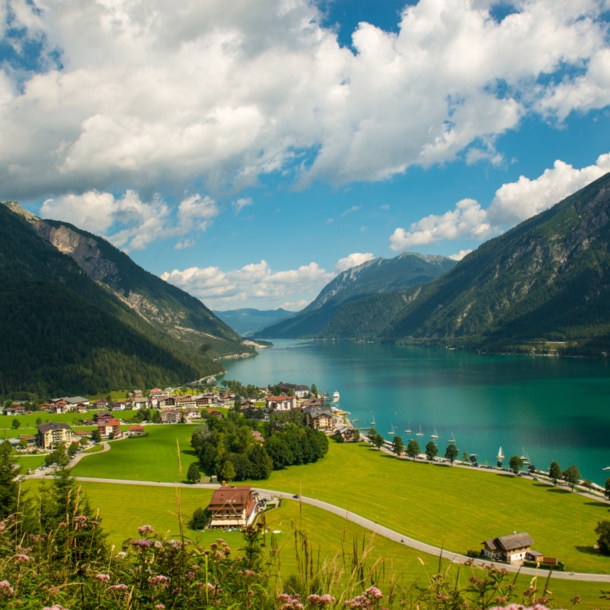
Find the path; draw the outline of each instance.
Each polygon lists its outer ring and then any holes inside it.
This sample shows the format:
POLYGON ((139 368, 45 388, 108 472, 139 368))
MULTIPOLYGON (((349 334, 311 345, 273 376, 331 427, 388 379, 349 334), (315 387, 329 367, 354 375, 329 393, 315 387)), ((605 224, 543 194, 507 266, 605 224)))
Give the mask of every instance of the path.
MULTIPOLYGON (((75 465, 79 463, 81 459, 91 455, 98 455, 102 453, 106 452, 110 450, 110 444, 106 442, 102 442, 102 451, 93 452, 89 453, 83 452, 76 454, 72 459, 69 465, 70 468, 74 467, 75 465)), ((30 475, 26 475, 22 478, 32 478, 36 479, 43 478, 48 474, 52 474, 53 470, 49 467, 48 467, 41 471, 37 472, 30 475)))
MULTIPOLYGON (((432 546, 414 539, 359 515, 332 504, 312 498, 300 496, 297 501, 322 509, 363 527, 374 533, 424 553, 436 556, 441 556, 455 563, 463 563, 471 560, 468 557, 432 546)), ((77 481, 99 483, 147 486, 196 489, 216 489, 221 485, 205 483, 195 484, 112 479, 85 477, 76 477, 77 481)), ((610 575, 606 574, 574 573, 557 571, 552 573, 552 578, 566 580, 610 583, 610 575)), ((538 576, 542 579, 548 577, 548 571, 539 569, 527 568, 505 564, 495 564, 513 573, 519 573, 530 576, 538 576)), ((255 488, 259 493, 289 500, 294 500, 295 496, 289 493, 261 488, 255 488)), ((480 566, 490 566, 493 562, 474 559, 473 563, 480 566)))

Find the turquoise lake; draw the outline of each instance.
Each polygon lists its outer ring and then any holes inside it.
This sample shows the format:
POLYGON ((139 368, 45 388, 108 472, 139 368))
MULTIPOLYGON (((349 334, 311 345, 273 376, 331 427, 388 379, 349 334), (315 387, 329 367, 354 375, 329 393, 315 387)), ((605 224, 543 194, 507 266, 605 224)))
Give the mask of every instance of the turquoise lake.
POLYGON ((498 449, 502 446, 506 466, 510 456, 526 453, 537 467, 547 469, 553 459, 564 469, 575 463, 584 477, 603 484, 610 473, 601 469, 610 465, 610 363, 603 361, 517 356, 491 356, 461 351, 391 345, 275 340, 273 348, 262 350, 256 358, 226 362, 226 378, 261 386, 280 381, 308 385, 315 383, 321 391, 341 393, 340 407, 351 413, 351 419, 360 420, 359 427, 369 427, 374 420, 377 430, 387 439, 391 439, 392 424, 403 439, 416 438, 423 448, 437 428, 439 454, 443 454, 450 438, 454 437, 460 452, 476 453, 480 464, 494 464, 498 449), (424 436, 413 436, 421 425, 424 436), (411 436, 404 431, 410 427, 411 436))

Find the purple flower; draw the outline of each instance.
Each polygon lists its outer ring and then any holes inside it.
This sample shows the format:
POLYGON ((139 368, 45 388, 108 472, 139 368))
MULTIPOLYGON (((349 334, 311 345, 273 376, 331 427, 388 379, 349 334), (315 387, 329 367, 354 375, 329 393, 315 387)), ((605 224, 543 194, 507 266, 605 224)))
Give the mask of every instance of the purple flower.
POLYGON ((155 543, 151 540, 145 539, 141 539, 139 540, 132 540, 131 543, 134 547, 146 548, 150 548, 155 543))

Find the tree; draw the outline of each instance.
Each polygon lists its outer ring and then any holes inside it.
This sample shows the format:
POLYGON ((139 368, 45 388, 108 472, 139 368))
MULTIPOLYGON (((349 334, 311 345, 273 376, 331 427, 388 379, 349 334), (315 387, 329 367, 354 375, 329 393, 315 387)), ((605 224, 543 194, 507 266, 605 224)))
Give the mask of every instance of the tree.
POLYGON ((447 446, 445 454, 445 458, 449 459, 451 464, 452 465, 459 452, 455 444, 451 443, 447 446))
POLYGON ((416 458, 421 452, 420 446, 419 445, 417 441, 417 440, 412 439, 408 444, 407 449, 407 455, 412 458, 416 458))
POLYGON ((236 395, 234 401, 233 410, 239 413, 241 410, 241 397, 238 395, 236 395))
POLYGON ((187 474, 187 479, 190 483, 194 484, 200 482, 200 475, 198 467, 196 462, 193 462, 189 467, 187 474))
POLYGON ((96 443, 102 442, 101 441, 101 435, 99 431, 99 430, 96 429, 92 431, 91 436, 91 440, 96 443))
POLYGON ((312 384, 310 392, 313 396, 318 397, 318 389, 316 385, 314 384, 312 384))
POLYGON ((358 429, 354 428, 352 430, 352 438, 354 442, 358 442, 360 439, 360 432, 358 429))
POLYGON ((395 435, 393 439, 392 446, 392 450, 397 456, 401 455, 404 449, 404 444, 402 439, 399 435, 395 435))
POLYGON ((14 429, 18 429, 21 425, 21 424, 19 420, 15 418, 12 422, 12 428, 14 429))
POLYGON ((436 445, 433 441, 429 441, 426 446, 425 451, 428 460, 433 461, 434 459, 438 454, 438 449, 436 445))
POLYGON ((597 542, 600 552, 605 555, 610 555, 610 521, 606 520, 601 520, 598 524, 595 531, 599 536, 597 542))
POLYGON ((223 479, 230 482, 235 479, 236 475, 236 469, 231 461, 227 460, 223 465, 221 469, 221 475, 223 479))
POLYGON ((68 448, 67 453, 69 457, 72 457, 78 452, 79 448, 79 443, 75 441, 76 442, 72 442, 68 448))
POLYGON ((509 465, 514 474, 517 475, 521 469, 523 465, 523 461, 521 457, 516 455, 511 457, 509 461, 509 465))
POLYGON ((576 465, 571 465, 564 471, 562 476, 567 483, 571 486, 573 491, 575 486, 579 483, 581 478, 581 473, 576 465))
POLYGON ((553 461, 550 466, 549 471, 549 476, 553 481, 554 485, 556 485, 558 480, 563 477, 562 476, 562 472, 559 464, 555 461, 553 461))
POLYGON ((464 463, 468 463, 469 461, 469 456, 468 454, 464 449, 462 457, 462 460, 464 463))
POLYGON ((28 444, 26 440, 25 439, 21 439, 18 444, 19 448, 22 450, 28 449, 27 448, 28 444))
POLYGON ((610 499, 610 478, 608 478, 606 479, 605 488, 605 492, 604 492, 607 499, 610 499))
POLYGON ((250 450, 248 453, 248 458, 250 462, 250 475, 252 479, 259 480, 268 479, 273 467, 273 462, 262 445, 257 442, 250 450))
POLYGON ((15 513, 18 505, 19 485, 15 478, 17 467, 17 460, 8 441, 0 442, 0 519, 4 519, 9 515, 15 513))
POLYGON ((192 519, 188 523, 188 528, 195 530, 204 530, 210 518, 210 515, 208 511, 202 508, 198 508, 194 511, 192 519))
POLYGON ((36 419, 36 424, 37 426, 41 424, 42 424, 42 420, 40 417, 36 419))

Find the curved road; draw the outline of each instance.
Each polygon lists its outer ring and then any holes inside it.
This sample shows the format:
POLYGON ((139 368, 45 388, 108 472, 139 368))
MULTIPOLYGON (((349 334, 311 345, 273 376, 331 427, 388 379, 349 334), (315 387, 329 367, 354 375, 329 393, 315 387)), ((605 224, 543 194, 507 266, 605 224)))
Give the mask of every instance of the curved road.
MULTIPOLYGON (((441 556, 455 563, 462 563, 470 559, 470 558, 416 540, 359 515, 329 503, 312 498, 300 496, 299 501, 327 511, 365 528, 374 533, 419 551, 435 556, 441 556)), ((77 481, 99 483, 146 486, 213 489, 220 488, 220 484, 192 484, 112 479, 84 477, 76 477, 77 481)), ((552 578, 566 580, 610 583, 610 575, 606 574, 558 572, 552 572, 552 578)), ((505 564, 495 564, 511 572, 544 578, 548 577, 548 571, 505 564)), ((285 499, 295 499, 294 494, 261 488, 255 488, 259 493, 285 499)), ((493 562, 474 559, 474 564, 481 566, 489 566, 493 562)))

